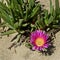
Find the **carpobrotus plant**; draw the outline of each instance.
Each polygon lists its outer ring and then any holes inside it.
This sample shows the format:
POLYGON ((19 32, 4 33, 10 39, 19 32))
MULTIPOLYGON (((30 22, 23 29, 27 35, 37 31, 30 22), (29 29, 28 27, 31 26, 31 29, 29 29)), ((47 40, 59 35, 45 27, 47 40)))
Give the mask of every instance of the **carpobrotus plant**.
MULTIPOLYGON (((30 46, 28 47, 34 49, 32 50, 37 50, 41 51, 45 49, 48 49, 51 44, 49 43, 51 43, 50 39, 49 39, 51 35, 48 34, 50 30, 54 29, 54 31, 57 27, 58 29, 60 25, 59 21, 60 22, 59 18, 60 20, 60 16, 59 9, 60 11, 58 0, 55 0, 55 4, 56 2, 55 7, 56 7, 55 10, 52 4, 52 1, 50 0, 50 11, 48 14, 48 10, 44 9, 42 9, 42 5, 40 4, 41 3, 35 0, 6 0, 6 3, 3 3, 3 0, 2 1, 1 3, 0 1, 0 16, 3 20, 3 21, 0 25, 1 26, 2 26, 4 30, 5 31, 1 32, 1 36, 6 35, 12 34, 17 32, 17 35, 10 41, 14 41, 17 37, 18 39, 15 44, 13 42, 13 45, 18 45, 18 42, 20 46, 22 42, 25 42, 26 46, 30 46), (21 39, 22 35, 24 38, 25 39, 21 39), (7 27, 9 28, 5 30, 5 27, 7 27)), ((54 32, 53 30, 52 32, 54 32)))
POLYGON ((2 24, 0 24, 4 29, 4 30, 1 34, 1 36, 5 35, 14 34, 12 33, 17 33, 17 35, 10 41, 14 41, 17 37, 18 39, 17 41, 16 44, 19 43, 19 46, 22 42, 23 41, 24 42, 30 35, 30 33, 36 29, 37 29, 36 25, 35 25, 38 19, 37 18, 38 14, 40 16, 42 12, 41 11, 41 6, 39 2, 35 0, 6 0, 6 3, 0 2, 0 17, 4 20, 2 24), (25 36, 25 38, 21 40, 20 38, 23 36, 25 36), (5 30, 6 27, 7 27, 9 28, 5 30), (25 39, 25 40, 24 41, 24 39, 25 39))

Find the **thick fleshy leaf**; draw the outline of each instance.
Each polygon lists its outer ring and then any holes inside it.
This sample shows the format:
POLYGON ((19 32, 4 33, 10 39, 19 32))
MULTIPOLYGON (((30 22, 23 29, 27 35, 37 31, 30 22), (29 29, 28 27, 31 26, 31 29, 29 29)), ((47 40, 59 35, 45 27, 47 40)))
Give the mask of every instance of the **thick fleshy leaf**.
POLYGON ((50 0, 50 11, 51 15, 53 15, 54 9, 53 5, 52 4, 52 0, 50 0))
POLYGON ((51 24, 52 23, 54 19, 52 15, 50 18, 45 20, 45 23, 48 27, 50 23, 51 24))
POLYGON ((55 8, 56 14, 59 14, 59 0, 55 0, 55 8))
POLYGON ((17 32, 14 30, 9 30, 9 31, 1 33, 1 36, 12 34, 17 32))
MULTIPOLYGON (((6 10, 5 12, 4 10, 0 8, 0 14, 1 18, 3 18, 5 22, 12 26, 13 27, 13 17, 11 16, 7 13, 6 14, 6 10)), ((13 28, 13 29, 14 29, 15 28, 13 28)))
POLYGON ((28 0, 30 10, 35 4, 35 0, 28 0))
POLYGON ((38 11, 39 13, 40 8, 40 4, 37 4, 35 8, 33 9, 31 13, 31 17, 35 17, 33 16, 37 15, 38 11))

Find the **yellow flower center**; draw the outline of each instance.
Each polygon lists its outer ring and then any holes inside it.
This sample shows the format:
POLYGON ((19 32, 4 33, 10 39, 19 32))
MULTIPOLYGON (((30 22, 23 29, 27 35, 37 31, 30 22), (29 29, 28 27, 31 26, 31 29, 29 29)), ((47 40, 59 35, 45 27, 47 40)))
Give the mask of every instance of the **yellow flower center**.
POLYGON ((35 41, 36 45, 39 46, 43 46, 44 44, 44 39, 42 38, 37 38, 35 41))

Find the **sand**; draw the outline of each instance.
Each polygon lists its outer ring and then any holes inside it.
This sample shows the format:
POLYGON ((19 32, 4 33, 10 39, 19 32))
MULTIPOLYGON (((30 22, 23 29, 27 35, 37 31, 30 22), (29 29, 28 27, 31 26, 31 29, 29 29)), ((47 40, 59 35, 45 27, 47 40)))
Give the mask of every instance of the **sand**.
POLYGON ((5 36, 1 39, 0 40, 0 60, 60 60, 60 33, 59 31, 56 35, 56 39, 54 41, 54 45, 55 47, 52 54, 51 55, 47 55, 47 56, 43 54, 39 53, 36 51, 32 51, 26 47, 25 46, 24 44, 20 46, 19 46, 16 48, 13 47, 10 51, 8 48, 12 43, 10 41, 14 35, 15 34, 11 35, 10 36, 10 37, 5 36))
MULTIPOLYGON (((45 55, 40 53, 36 51, 32 51, 26 47, 25 46, 24 44, 15 48, 13 47, 11 50, 7 48, 9 48, 11 46, 12 42, 10 42, 13 37, 15 34, 13 34, 8 37, 6 36, 2 36, 4 37, 0 38, 0 60, 60 60, 60 30, 56 35, 56 39, 54 39, 54 45, 55 47, 51 55, 45 55)), ((42 4, 44 4, 47 9, 49 9, 49 0, 40 0, 42 4)), ((54 3, 54 0, 53 1, 54 3)))

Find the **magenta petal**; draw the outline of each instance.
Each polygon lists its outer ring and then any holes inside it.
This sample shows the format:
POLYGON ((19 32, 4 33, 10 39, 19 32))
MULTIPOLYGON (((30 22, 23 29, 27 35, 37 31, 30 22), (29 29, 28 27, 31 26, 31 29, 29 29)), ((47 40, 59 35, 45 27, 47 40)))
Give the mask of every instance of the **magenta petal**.
POLYGON ((35 46, 31 48, 33 49, 31 50, 36 50, 36 46, 35 46))
POLYGON ((36 50, 39 50, 40 48, 41 47, 37 47, 36 50))
POLYGON ((41 47, 40 47, 39 51, 40 49, 40 51, 44 49, 41 47))
POLYGON ((37 30, 33 32, 32 31, 30 38, 30 43, 33 45, 32 50, 40 50, 40 51, 44 49, 49 47, 49 43, 48 42, 49 40, 48 39, 49 37, 47 33, 46 35, 46 32, 41 30, 37 30), (35 41, 36 42, 35 40, 38 38, 43 38, 45 43, 41 46, 36 45, 35 41))
POLYGON ((48 48, 48 46, 50 45, 46 44, 45 43, 44 48, 48 48))
POLYGON ((46 34, 45 36, 46 40, 50 37, 46 34))

